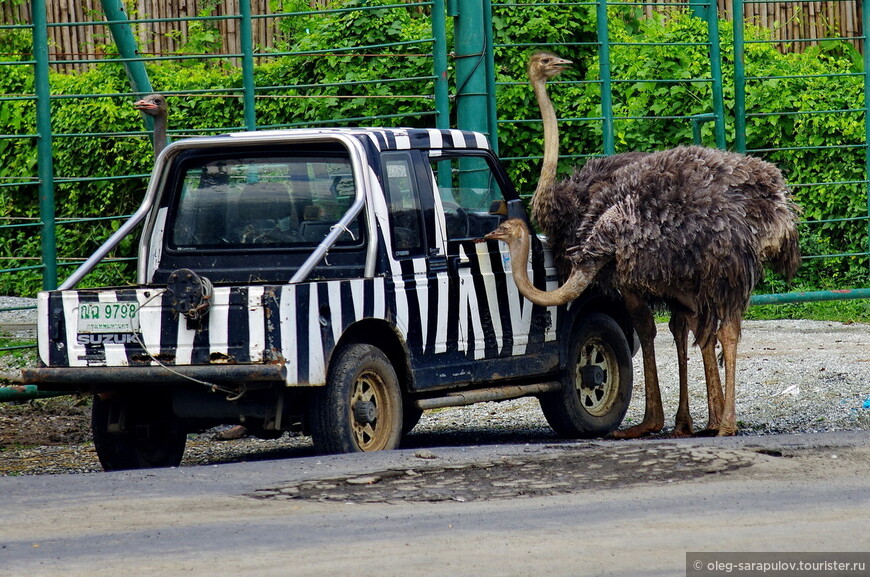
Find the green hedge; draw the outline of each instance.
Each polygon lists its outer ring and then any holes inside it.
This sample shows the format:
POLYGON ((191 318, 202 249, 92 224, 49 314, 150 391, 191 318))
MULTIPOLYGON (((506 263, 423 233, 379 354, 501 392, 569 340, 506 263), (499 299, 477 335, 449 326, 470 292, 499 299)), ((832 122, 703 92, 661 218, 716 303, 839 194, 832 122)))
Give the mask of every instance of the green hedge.
MULTIPOLYGON (((433 102, 413 97, 433 93, 431 59, 422 56, 382 57, 398 48, 329 51, 331 47, 370 46, 431 38, 429 15, 417 8, 384 8, 372 11, 321 13, 283 19, 279 25, 285 43, 276 50, 309 53, 260 59, 254 73, 259 97, 255 109, 259 126, 343 123, 346 118, 381 117, 373 124, 431 126, 433 102), (294 85, 331 85, 290 90, 259 90, 263 87, 294 85), (417 78, 402 82, 368 82, 385 78, 417 78), (341 98, 361 94, 370 98, 341 98)), ((530 194, 538 177, 539 159, 543 147, 537 105, 525 79, 525 62, 533 46, 552 49, 576 63, 561 79, 571 81, 550 88, 560 118, 599 117, 598 70, 593 6, 497 6, 493 19, 497 66, 500 154, 519 158, 506 164, 520 192, 530 194)), ((867 215, 864 184, 803 186, 799 184, 864 180, 863 148, 803 149, 799 147, 863 144, 863 115, 857 113, 750 117, 746 142, 750 149, 800 148, 763 153, 784 170, 808 219, 846 218, 867 215)), ((128 97, 62 98, 52 101, 56 175, 60 178, 105 177, 147 174, 152 164, 150 144, 142 132, 142 121, 128 97), (65 137, 60 134, 119 133, 110 137, 65 137)), ((864 105, 861 77, 813 78, 812 74, 859 71, 854 49, 840 42, 794 54, 782 54, 769 44, 747 45, 748 75, 801 77, 753 82, 747 97, 748 111, 794 111, 859 108, 864 105)), ((171 95, 170 133, 174 138, 220 129, 240 129, 243 116, 240 71, 226 59, 195 59, 147 64, 154 88, 171 95), (212 91, 217 96, 185 95, 186 91, 212 91)), ((655 83, 640 81, 615 83, 615 116, 624 117, 686 115, 711 112, 710 83, 655 83)), ((709 75, 705 46, 616 46, 611 49, 613 77, 623 79, 683 79, 709 75)), ((139 178, 56 184, 57 215, 62 217, 130 214, 139 203, 146 184, 139 178)), ((706 23, 681 10, 670 10, 668 18, 641 19, 635 9, 611 7, 609 21, 612 43, 706 42, 706 23)), ((661 149, 693 141, 689 122, 622 120, 616 123, 617 151, 661 149)), ((128 93, 126 74, 119 64, 103 64, 78 74, 51 74, 52 94, 74 95, 128 93)), ((804 253, 863 252, 867 245, 866 221, 803 227, 804 253)), ((562 173, 583 162, 582 157, 601 153, 601 129, 599 121, 574 121, 561 124, 562 173)), ((803 281, 820 286, 865 282, 867 259, 818 259, 803 267, 803 281)), ((84 257, 94 250, 120 222, 60 226, 57 237, 61 257, 84 257)), ((33 139, 0 140, 0 178, 36 176, 36 154, 33 139)), ((39 216, 36 186, 0 187, 0 217, 39 216)), ((0 104, 0 134, 34 134, 35 121, 32 101, 0 104)), ((39 240, 33 229, 0 229, 0 256, 39 255, 39 240)), ((730 23, 721 23, 726 118, 733 119, 734 93, 730 23)), ((4 66, 0 86, 3 94, 33 94, 30 66, 4 66)), ((0 274, 0 294, 32 295, 42 285, 38 273, 0 274)), ((0 37, 0 53, 28 56, 30 37, 19 31, 4 31, 0 37)), ((132 280, 130 263, 106 267, 86 280, 93 285, 132 280)), ((182 51, 219 50, 219 42, 204 23, 188 40, 182 51)), ((133 256, 135 240, 129 239, 115 256, 133 256)), ((408 54, 431 51, 430 44, 408 44, 408 54)), ((703 126, 704 142, 712 144, 712 123, 703 126)), ((767 31, 748 30, 751 39, 768 38, 767 31)), ((308 3, 287 0, 284 9, 308 3)))

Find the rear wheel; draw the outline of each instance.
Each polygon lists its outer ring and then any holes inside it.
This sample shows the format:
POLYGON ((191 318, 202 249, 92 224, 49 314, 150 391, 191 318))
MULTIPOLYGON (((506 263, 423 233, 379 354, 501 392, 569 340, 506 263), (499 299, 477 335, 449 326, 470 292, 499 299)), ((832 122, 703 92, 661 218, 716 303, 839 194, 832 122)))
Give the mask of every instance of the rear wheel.
POLYGON ((312 409, 311 430, 316 450, 326 453, 344 453, 396 449, 401 441, 403 413, 402 397, 395 371, 387 356, 378 348, 365 344, 353 344, 339 348, 333 355, 327 379, 327 386, 317 394, 312 409))
POLYGON ((623 331, 611 317, 597 312, 581 320, 575 327, 569 347, 566 370, 562 380, 562 390, 540 396, 541 407, 548 422, 557 433, 569 438, 602 436, 618 428, 629 406, 632 388, 632 370, 630 349, 623 331))
POLYGON ((171 398, 168 394, 158 394, 144 396, 98 395, 94 397, 92 411, 92 429, 95 447, 100 462, 105 471, 178 466, 182 459, 186 442, 186 435, 172 411, 171 398))

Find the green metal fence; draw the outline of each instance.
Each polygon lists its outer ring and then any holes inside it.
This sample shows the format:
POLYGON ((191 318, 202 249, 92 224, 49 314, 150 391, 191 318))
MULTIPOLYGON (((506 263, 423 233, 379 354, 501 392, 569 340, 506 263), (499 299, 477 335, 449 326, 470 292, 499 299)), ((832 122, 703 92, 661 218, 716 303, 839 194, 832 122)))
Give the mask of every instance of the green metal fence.
MULTIPOLYGON (((868 247, 868 99, 867 50, 857 59, 853 70, 821 73, 777 74, 765 50, 779 50, 784 41, 759 33, 754 22, 743 22, 743 0, 734 0, 734 23, 722 21, 712 0, 694 0, 676 5, 647 2, 492 2, 484 0, 436 0, 402 3, 353 2, 325 9, 253 14, 248 0, 237 15, 167 19, 125 14, 120 0, 101 0, 102 12, 83 22, 46 22, 45 0, 32 0, 33 22, 0 25, 5 45, 21 47, 0 57, 0 124, 13 127, 0 134, 0 156, 17 160, 0 167, 0 190, 5 206, 0 218, 0 291, 32 296, 32 278, 39 274, 44 288, 51 288, 105 239, 133 207, 150 169, 148 126, 129 106, 138 97, 154 90, 166 93, 172 102, 171 138, 227 131, 326 125, 372 125, 453 126, 486 132, 526 196, 534 189, 542 147, 539 115, 522 67, 532 49, 547 48, 592 66, 566 73, 550 85, 560 120, 563 172, 593 155, 698 143, 763 155, 783 167, 797 193, 809 199, 818 191, 838 191, 844 206, 810 207, 801 228, 814 238, 842 238, 844 245, 868 247), (228 54, 217 45, 189 37, 187 49, 169 54, 139 54, 134 34, 158 23, 205 29, 227 18, 236 21, 242 49, 228 54), (104 26, 106 44, 88 49, 102 55, 52 61, 47 48, 50 27, 104 26), (858 103, 805 101, 782 105, 771 83, 843 83, 845 94, 860 94, 858 103), (798 135, 816 126, 823 140, 786 146, 765 146, 764 130, 787 117, 798 135), (268 17, 292 40, 267 48, 255 46, 250 35, 252 23, 268 17), (826 118, 848 118, 854 126, 840 135, 824 134, 826 118), (686 32, 683 38, 655 36, 666 21, 683 21, 686 32), (854 171, 838 175, 822 169, 847 156, 854 171), (92 71, 75 75, 55 74, 53 67, 60 62, 92 71), (98 91, 84 80, 91 74, 103 80, 98 91), (316 43, 324 37, 335 39, 328 49, 316 43), (800 172, 795 166, 817 165, 820 170, 800 172), (317 27, 330 17, 330 28, 317 27), (405 30, 392 30, 400 19, 405 30)), ((867 263, 870 250, 844 250, 832 242, 812 244, 807 261, 867 263)), ((126 281, 133 243, 108 256, 98 283, 126 281)), ((867 289, 850 287, 850 291, 757 296, 756 303, 870 296, 867 289)), ((862 36, 795 39, 801 48, 819 46, 819 59, 832 58, 825 43, 864 45, 862 36)), ((864 0, 862 30, 867 31, 869 0, 864 0)))

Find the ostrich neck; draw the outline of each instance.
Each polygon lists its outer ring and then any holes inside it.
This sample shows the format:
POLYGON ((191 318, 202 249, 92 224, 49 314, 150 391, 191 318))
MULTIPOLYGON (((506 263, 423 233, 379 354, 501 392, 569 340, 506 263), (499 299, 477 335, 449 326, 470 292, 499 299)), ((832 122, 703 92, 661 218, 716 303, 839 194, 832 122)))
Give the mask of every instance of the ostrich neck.
POLYGON ((545 306, 556 306, 565 304, 577 298, 591 282, 598 267, 595 267, 593 271, 577 268, 573 269, 571 274, 564 284, 552 291, 543 291, 534 286, 528 276, 527 265, 530 249, 530 234, 525 234, 515 242, 508 243, 512 261, 512 274, 520 294, 536 305, 545 306))
POLYGON ((555 182, 559 155, 559 139, 556 112, 548 95, 545 82, 539 79, 533 82, 533 90, 538 102, 543 123, 544 141, 544 151, 540 177, 533 198, 533 210, 535 219, 547 234, 551 234, 546 224, 551 211, 550 205, 553 197, 553 187, 555 182))
POLYGON ((166 146, 166 137, 167 133, 166 128, 166 118, 161 116, 154 117, 153 144, 155 160, 166 146))

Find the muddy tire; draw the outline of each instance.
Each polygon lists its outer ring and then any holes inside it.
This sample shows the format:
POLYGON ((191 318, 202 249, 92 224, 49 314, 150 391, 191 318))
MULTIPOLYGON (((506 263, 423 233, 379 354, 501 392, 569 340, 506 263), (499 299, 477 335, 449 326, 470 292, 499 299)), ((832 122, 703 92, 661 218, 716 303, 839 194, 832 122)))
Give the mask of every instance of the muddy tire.
POLYGON ((330 363, 326 387, 318 392, 312 407, 311 430, 316 450, 323 453, 342 453, 363 452, 395 449, 400 445, 403 429, 403 399, 394 368, 384 353, 376 347, 365 344, 351 344, 336 350, 330 363))
POLYGON ((99 395, 94 397, 92 409, 92 430, 95 448, 102 467, 105 471, 179 466, 182 459, 186 442, 186 435, 172 411, 170 396, 157 394, 140 397, 119 396, 103 398, 99 395))
POLYGON ((607 315, 596 313, 587 316, 575 325, 567 353, 566 369, 562 378, 562 390, 540 396, 540 403, 544 414, 551 427, 562 436, 570 438, 587 438, 603 436, 618 428, 629 406, 632 389, 632 368, 630 348, 623 332, 617 323, 607 315))

